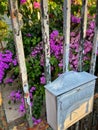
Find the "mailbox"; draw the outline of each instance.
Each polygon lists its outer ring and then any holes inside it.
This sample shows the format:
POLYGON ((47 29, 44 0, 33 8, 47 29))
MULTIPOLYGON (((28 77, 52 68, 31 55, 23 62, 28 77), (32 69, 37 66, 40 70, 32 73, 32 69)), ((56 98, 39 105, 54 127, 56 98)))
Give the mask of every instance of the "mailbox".
POLYGON ((81 119, 87 115, 91 112, 92 112, 93 106, 93 101, 95 85, 95 81, 96 77, 86 72, 82 72, 68 71, 70 72, 66 72, 60 75, 57 79, 50 83, 45 86, 46 100, 47 119, 48 124, 54 129, 52 130, 64 130, 66 129, 81 119))

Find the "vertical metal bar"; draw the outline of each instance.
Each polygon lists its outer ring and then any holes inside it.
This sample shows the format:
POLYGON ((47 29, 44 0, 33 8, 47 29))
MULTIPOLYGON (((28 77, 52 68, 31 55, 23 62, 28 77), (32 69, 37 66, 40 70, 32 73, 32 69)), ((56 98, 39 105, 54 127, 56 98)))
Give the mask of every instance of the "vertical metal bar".
POLYGON ((69 52, 70 38, 70 21, 71 7, 71 0, 64 0, 63 13, 64 13, 63 16, 63 28, 64 42, 64 47, 63 62, 63 72, 66 71, 67 72, 69 68, 69 52))
POLYGON ((30 127, 32 127, 33 123, 32 122, 32 111, 30 103, 29 88, 28 86, 27 73, 25 62, 24 52, 23 45, 22 36, 19 24, 18 13, 19 13, 18 10, 18 5, 17 0, 9 0, 9 4, 10 14, 12 22, 12 27, 14 36, 15 46, 16 44, 16 49, 18 60, 19 65, 20 69, 21 76, 22 80, 23 89, 24 93, 25 106, 26 110, 26 116, 30 127))
MULTIPOLYGON (((50 49, 49 34, 49 22, 48 7, 48 0, 40 0, 41 6, 41 21, 42 35, 44 49, 45 63, 45 69, 44 67, 45 71, 46 83, 47 84, 51 82, 51 71, 50 66, 51 68, 50 63, 50 49)), ((49 127, 48 129, 46 130, 50 129, 48 130, 52 130, 53 129, 49 127)), ((43 99, 43 104, 45 104, 45 102, 43 99)), ((44 113, 45 115, 45 112, 44 113)))
POLYGON ((83 57, 84 43, 86 35, 87 21, 87 6, 88 0, 82 0, 82 4, 81 17, 81 21, 80 30, 81 28, 80 36, 80 40, 79 53, 79 66, 78 64, 79 68, 79 71, 82 71, 83 69, 83 57))
MULTIPOLYGON (((82 0, 82 7, 81 14, 81 18, 80 31, 81 29, 80 34, 80 41, 79 52, 78 56, 79 54, 79 59, 78 70, 81 71, 83 70, 83 56, 84 44, 86 35, 87 21, 87 6, 88 0, 82 0)), ((79 122, 76 123, 76 128, 74 129, 79 130, 79 122)))
POLYGON ((93 46, 91 59, 90 68, 90 73, 93 74, 95 73, 96 57, 97 56, 96 52, 97 54, 98 44, 98 0, 96 2, 96 21, 95 34, 93 42, 93 46))
POLYGON ((49 83, 51 80, 51 76, 50 61, 50 50, 49 35, 49 23, 48 8, 48 0, 41 0, 41 21, 42 31, 42 35, 44 47, 45 61, 45 69, 46 83, 49 83))
POLYGON ((75 130, 79 130, 79 120, 75 125, 75 130))
MULTIPOLYGON (((94 75, 95 71, 96 61, 97 54, 98 44, 98 0, 96 2, 96 18, 95 23, 96 21, 95 29, 95 33, 93 41, 92 55, 91 58, 90 69, 90 73, 94 75)), ((95 119, 95 114, 93 110, 92 115, 92 125, 94 125, 95 119)), ((92 127, 92 129, 93 129, 93 128, 92 127)))

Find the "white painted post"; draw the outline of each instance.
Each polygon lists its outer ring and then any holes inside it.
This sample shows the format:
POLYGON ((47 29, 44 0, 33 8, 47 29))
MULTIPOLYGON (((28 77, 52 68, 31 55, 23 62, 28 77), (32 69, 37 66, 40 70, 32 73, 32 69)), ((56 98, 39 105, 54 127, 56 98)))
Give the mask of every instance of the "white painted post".
MULTIPOLYGON (((51 71, 50 66, 51 68, 50 63, 50 49, 49 34, 49 21, 48 6, 48 0, 42 0, 40 1, 41 5, 41 21, 42 35, 43 45, 44 49, 42 50, 44 50, 45 62, 45 69, 43 70, 45 70, 46 84, 50 83, 51 81, 51 71)), ((51 130, 53 129, 49 127, 47 130, 51 130)), ((45 102, 43 99, 43 104, 45 104, 45 102)), ((46 111, 45 109, 44 111, 46 111)))
POLYGON ((81 20, 80 31, 81 29, 80 36, 80 40, 79 53, 79 66, 78 64, 79 68, 79 71, 82 71, 83 70, 82 66, 83 68, 83 56, 84 44, 86 35, 87 21, 87 6, 88 0, 82 0, 82 5, 81 16, 81 20))
POLYGON ((95 30, 95 34, 93 42, 93 46, 91 60, 90 69, 90 73, 93 74, 95 73, 96 57, 97 56, 98 42, 98 0, 96 2, 96 23, 95 30))
MULTIPOLYGON (((78 53, 79 57, 79 60, 78 69, 80 72, 83 71, 83 56, 84 44, 86 35, 87 21, 87 6, 88 0, 82 0, 82 6, 81 15, 81 19, 80 32, 80 40, 79 51, 79 55, 78 53)), ((79 130, 79 122, 76 123, 76 128, 74 129, 79 130)))
POLYGON ((63 62, 63 72, 66 71, 66 73, 69 69, 69 53, 70 39, 70 21, 71 7, 71 0, 64 0, 63 13, 63 28, 64 42, 64 47, 63 62))
POLYGON ((50 50, 49 35, 49 22, 48 7, 48 0, 41 0, 41 20, 42 34, 43 43, 44 47, 45 61, 45 69, 46 83, 49 83, 51 80, 51 76, 50 61, 50 50))
POLYGON ((18 16, 18 12, 19 14, 18 9, 18 5, 17 0, 9 0, 9 5, 10 13, 12 24, 12 28, 14 36, 15 46, 16 44, 16 49, 18 60, 19 65, 20 69, 21 76, 22 80, 23 89, 24 93, 25 106, 26 110, 26 114, 28 122, 30 127, 32 127, 33 123, 32 122, 32 111, 30 103, 29 87, 28 87, 27 72, 25 62, 24 52, 23 45, 22 37, 21 32, 20 25, 19 21, 20 23, 18 16))

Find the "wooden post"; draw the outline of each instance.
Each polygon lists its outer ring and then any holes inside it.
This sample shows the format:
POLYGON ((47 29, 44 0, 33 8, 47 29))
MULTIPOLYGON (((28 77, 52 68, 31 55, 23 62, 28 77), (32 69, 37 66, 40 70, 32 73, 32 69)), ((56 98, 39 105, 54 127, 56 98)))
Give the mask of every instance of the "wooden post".
POLYGON ((80 40, 79 53, 79 71, 82 71, 83 69, 83 56, 84 44, 86 35, 87 21, 87 6, 88 0, 82 0, 82 5, 81 16, 81 20, 80 31, 81 29, 80 36, 80 40))
POLYGON ((91 59, 90 68, 90 73, 93 74, 95 73, 96 57, 97 56, 98 42, 98 0, 97 0, 96 5, 96 21, 95 34, 93 42, 93 46, 91 59))
POLYGON ((64 42, 64 47, 63 62, 63 72, 66 71, 66 73, 69 69, 69 52, 70 38, 70 21, 71 7, 71 0, 64 0, 63 13, 64 13, 63 16, 63 28, 64 42))
POLYGON ((50 61, 50 50, 49 35, 49 22, 48 7, 48 0, 41 0, 41 22, 42 32, 42 36, 44 48, 45 62, 45 69, 46 83, 49 83, 51 80, 51 76, 50 61))
POLYGON ((32 122, 32 111, 30 103, 29 87, 28 87, 27 72, 25 62, 24 52, 22 38, 20 26, 20 25, 19 21, 20 22, 18 18, 18 12, 19 14, 18 9, 18 5, 17 0, 9 0, 9 4, 10 14, 12 22, 12 26, 14 37, 14 39, 16 47, 17 54, 19 66, 20 67, 20 71, 21 75, 23 88, 24 94, 25 105, 26 111, 26 116, 30 127, 32 127, 33 123, 32 122))

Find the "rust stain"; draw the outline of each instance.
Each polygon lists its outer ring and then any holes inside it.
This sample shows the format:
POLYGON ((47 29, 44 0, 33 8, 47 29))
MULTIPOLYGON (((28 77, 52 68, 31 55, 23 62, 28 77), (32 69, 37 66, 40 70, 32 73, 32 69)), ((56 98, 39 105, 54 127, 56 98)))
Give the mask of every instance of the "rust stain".
POLYGON ((98 94, 97 92, 94 96, 94 99, 97 99, 98 98, 98 94))
POLYGON ((14 10, 11 14, 12 19, 13 18, 17 18, 16 17, 14 14, 14 10))
POLYGON ((25 93, 25 97, 28 98, 29 94, 30 93, 25 93))
POLYGON ((2 104, 2 95, 0 91, 0 107, 2 104))

